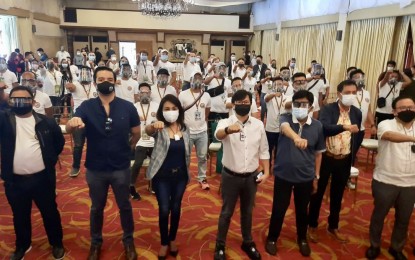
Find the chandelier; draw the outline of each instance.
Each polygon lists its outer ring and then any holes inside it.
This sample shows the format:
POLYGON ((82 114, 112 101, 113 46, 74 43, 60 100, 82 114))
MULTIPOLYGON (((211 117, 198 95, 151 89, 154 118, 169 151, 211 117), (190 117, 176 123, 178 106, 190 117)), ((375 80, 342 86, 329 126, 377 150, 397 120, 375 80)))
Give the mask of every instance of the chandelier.
POLYGON ((184 12, 188 10, 188 5, 193 5, 195 0, 131 0, 138 3, 138 7, 141 11, 143 15, 146 15, 158 18, 172 18, 180 16, 184 12))

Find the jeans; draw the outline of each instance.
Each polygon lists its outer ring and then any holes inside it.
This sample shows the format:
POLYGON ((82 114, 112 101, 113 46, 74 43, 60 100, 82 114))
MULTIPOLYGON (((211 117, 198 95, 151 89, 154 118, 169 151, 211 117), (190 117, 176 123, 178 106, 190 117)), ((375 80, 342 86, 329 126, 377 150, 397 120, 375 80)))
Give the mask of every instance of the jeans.
POLYGON ((278 143, 279 133, 271 132, 266 131, 266 134, 268 142, 269 147, 270 161, 270 169, 272 166, 272 161, 274 158, 274 164, 275 162, 276 156, 278 143), (272 154, 274 150, 275 151, 275 155, 273 158, 272 154))
POLYGON ((196 134, 190 134, 190 147, 194 147, 192 146, 195 145, 197 158, 198 160, 198 181, 202 181, 207 178, 206 177, 207 157, 208 142, 208 138, 207 131, 206 131, 196 134))
POLYGON ((73 131, 72 135, 74 143, 73 154, 73 161, 72 168, 74 168, 79 169, 82 156, 83 149, 85 142, 85 137, 86 139, 85 133, 85 129, 83 128, 81 129, 77 129, 74 131, 73 131))
POLYGON ((390 184, 383 183, 373 179, 372 184, 372 192, 374 200, 374 207, 371 218, 369 230, 370 234, 370 244, 375 247, 381 247, 381 236, 385 217, 389 214, 390 208, 395 207, 395 218, 392 235, 391 236, 391 248, 399 252, 403 250, 407 237, 408 226, 415 202, 415 187, 401 187, 390 184))
POLYGON ((276 177, 274 181, 274 190, 272 212, 267 240, 275 242, 280 235, 285 215, 290 203, 291 197, 291 193, 294 192, 294 198, 296 222, 297 234, 297 239, 300 240, 306 239, 308 223, 308 206, 311 195, 313 181, 302 183, 292 183, 276 177))
POLYGON ((338 229, 339 218, 344 190, 350 175, 351 155, 348 156, 342 159, 335 159, 323 153, 320 174, 320 178, 318 182, 318 186, 317 193, 311 196, 309 211, 309 226, 315 228, 318 226, 318 221, 322 200, 331 175, 330 200, 330 213, 328 219, 328 225, 329 229, 338 229))
POLYGON ((266 94, 265 93, 261 93, 260 99, 261 111, 261 121, 264 121, 265 116, 267 111, 267 107, 266 104, 265 99, 264 99, 266 94))
POLYGON ((136 181, 138 177, 140 169, 145 159, 151 155, 153 148, 154 147, 149 147, 137 146, 135 152, 135 157, 133 166, 131 168, 131 181, 130 186, 135 186, 136 181))
POLYGON ((232 215, 233 215, 238 198, 240 198, 241 230, 244 244, 252 242, 252 214, 257 188, 256 179, 256 175, 254 174, 247 177, 237 176, 231 175, 224 170, 222 171, 221 192, 223 203, 219 219, 218 227, 217 242, 218 244, 225 245, 232 215))
POLYGON ((41 214, 49 243, 53 246, 62 246, 63 233, 62 228, 60 214, 57 208, 55 188, 56 188, 56 180, 54 175, 52 179, 45 171, 35 174, 26 176, 14 175, 13 182, 4 182, 5 194, 11 207, 13 214, 13 221, 16 237, 16 248, 27 249, 31 244, 31 236, 32 232, 31 221, 31 217, 32 201, 34 201, 41 214))
POLYGON ((89 189, 89 193, 92 203, 90 213, 90 221, 91 245, 100 245, 103 241, 102 237, 103 217, 103 213, 107 200, 109 186, 111 186, 117 204, 119 209, 121 224, 124 233, 123 236, 123 243, 126 245, 133 243, 133 239, 134 225, 132 209, 129 197, 130 196, 129 192, 130 178, 131 178, 130 169, 123 170, 119 170, 108 172, 104 172, 87 170, 86 174, 86 178, 89 189))
POLYGON ((188 180, 187 172, 182 171, 177 173, 169 173, 170 177, 159 177, 158 172, 152 180, 152 187, 155 192, 159 208, 159 225, 161 240, 161 245, 164 246, 169 245, 169 241, 175 241, 179 224, 181 212, 181 204, 188 180), (168 227, 169 223, 169 215, 170 217, 170 232, 168 227))

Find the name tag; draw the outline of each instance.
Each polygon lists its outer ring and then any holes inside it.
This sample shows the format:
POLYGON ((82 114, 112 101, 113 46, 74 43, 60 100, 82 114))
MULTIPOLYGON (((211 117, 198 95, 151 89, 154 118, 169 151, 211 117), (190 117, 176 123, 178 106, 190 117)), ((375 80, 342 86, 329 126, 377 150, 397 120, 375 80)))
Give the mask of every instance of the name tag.
POLYGON ((195 121, 201 121, 202 120, 201 116, 201 112, 199 111, 195 111, 195 121))
POLYGON ((56 85, 54 86, 55 92, 55 93, 58 97, 60 94, 60 85, 56 85))
POLYGON ((146 82, 149 80, 148 76, 146 75, 143 76, 143 81, 146 82))
MULTIPOLYGON (((145 141, 150 140, 150 136, 145 132, 145 127, 142 129, 141 137, 142 139, 143 140, 145 141)), ((145 126, 145 124, 143 125, 145 126)))

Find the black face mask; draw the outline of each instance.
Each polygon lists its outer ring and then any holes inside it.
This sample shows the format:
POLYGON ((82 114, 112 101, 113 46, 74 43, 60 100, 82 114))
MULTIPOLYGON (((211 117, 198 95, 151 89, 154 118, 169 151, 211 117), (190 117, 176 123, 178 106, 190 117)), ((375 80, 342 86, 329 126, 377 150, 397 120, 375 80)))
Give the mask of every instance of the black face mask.
POLYGON ((97 84, 97 89, 100 93, 104 95, 108 95, 112 93, 114 90, 114 84, 107 81, 104 81, 104 82, 97 84))
POLYGON ((27 114, 32 111, 32 106, 29 106, 25 107, 11 107, 11 111, 17 115, 21 116, 27 114))
POLYGON ((33 99, 31 98, 19 98, 21 97, 14 98, 14 97, 9 99, 9 106, 12 112, 19 116, 27 114, 32 111, 32 105, 33 99))
POLYGON ((408 123, 412 121, 415 117, 415 112, 410 110, 404 110, 406 111, 402 111, 398 113, 397 117, 402 121, 406 123, 408 123))
POLYGON ((244 105, 240 104, 242 105, 235 105, 235 113, 239 115, 240 116, 246 116, 250 111, 251 105, 244 105))

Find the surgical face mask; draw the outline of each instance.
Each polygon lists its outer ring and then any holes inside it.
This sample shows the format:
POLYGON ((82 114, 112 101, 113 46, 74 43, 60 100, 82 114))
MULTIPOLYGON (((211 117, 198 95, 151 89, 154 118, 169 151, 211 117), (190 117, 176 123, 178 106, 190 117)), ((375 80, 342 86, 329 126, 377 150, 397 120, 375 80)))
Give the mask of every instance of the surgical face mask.
POLYGON ((113 56, 114 57, 111 57, 112 62, 113 61, 116 61, 117 59, 117 58, 113 56))
POLYGON ((77 52, 76 55, 79 55, 77 56, 81 55, 81 52, 77 52))
POLYGON ((195 57, 191 57, 190 60, 191 63, 195 63, 196 62, 196 58, 195 57))
POLYGON ((406 111, 402 111, 398 113, 397 117, 402 121, 406 123, 408 123, 412 121, 413 119, 414 121, 415 116, 415 112, 410 110, 404 110, 406 111))
POLYGON ((350 106, 353 105, 354 101, 355 99, 356 101, 356 95, 352 94, 342 94, 342 101, 341 99, 342 104, 346 106, 350 106))
POLYGON ((93 55, 89 55, 88 57, 89 61, 94 61, 95 60, 95 56, 93 55))
POLYGON ((179 116, 179 111, 177 110, 171 110, 169 111, 163 111, 163 116, 167 122, 172 123, 176 122, 179 116))
POLYGON ((388 66, 387 69, 389 71, 393 71, 394 69, 394 67, 392 66, 388 66))
POLYGON ((67 68, 68 66, 68 64, 67 63, 63 63, 60 65, 64 68, 67 68))
POLYGON ((2 70, 2 71, 7 69, 7 64, 0 64, 0 70, 2 70))
POLYGON ((100 93, 104 95, 108 95, 112 93, 114 90, 114 84, 107 81, 103 81, 105 82, 99 83, 97 85, 97 89, 100 93))
POLYGON ((162 54, 160 58, 162 61, 167 61, 168 59, 168 55, 162 54))
POLYGON ((143 55, 143 53, 140 57, 142 61, 147 61, 148 60, 148 56, 147 55, 143 55))
POLYGON ((295 62, 291 62, 290 65, 291 68, 295 68, 296 63, 295 62))
POLYGON ((141 93, 140 102, 144 104, 149 104, 150 102, 150 95, 147 93, 143 94, 145 93, 141 93))
POLYGON ((37 70, 39 66, 38 64, 32 64, 32 68, 33 70, 37 70))
POLYGON ((9 105, 11 109, 11 111, 15 113, 16 115, 20 115, 21 116, 30 113, 32 110, 33 99, 28 97, 11 97, 13 98, 9 98, 9 105))
POLYGON ((200 57, 196 57, 196 62, 200 62, 200 57))
POLYGON ((236 57, 235 56, 231 56, 231 61, 235 61, 236 59, 236 57))
POLYGON ((308 108, 297 107, 293 107, 292 109, 292 113, 297 120, 301 120, 305 119, 308 115, 308 108))

